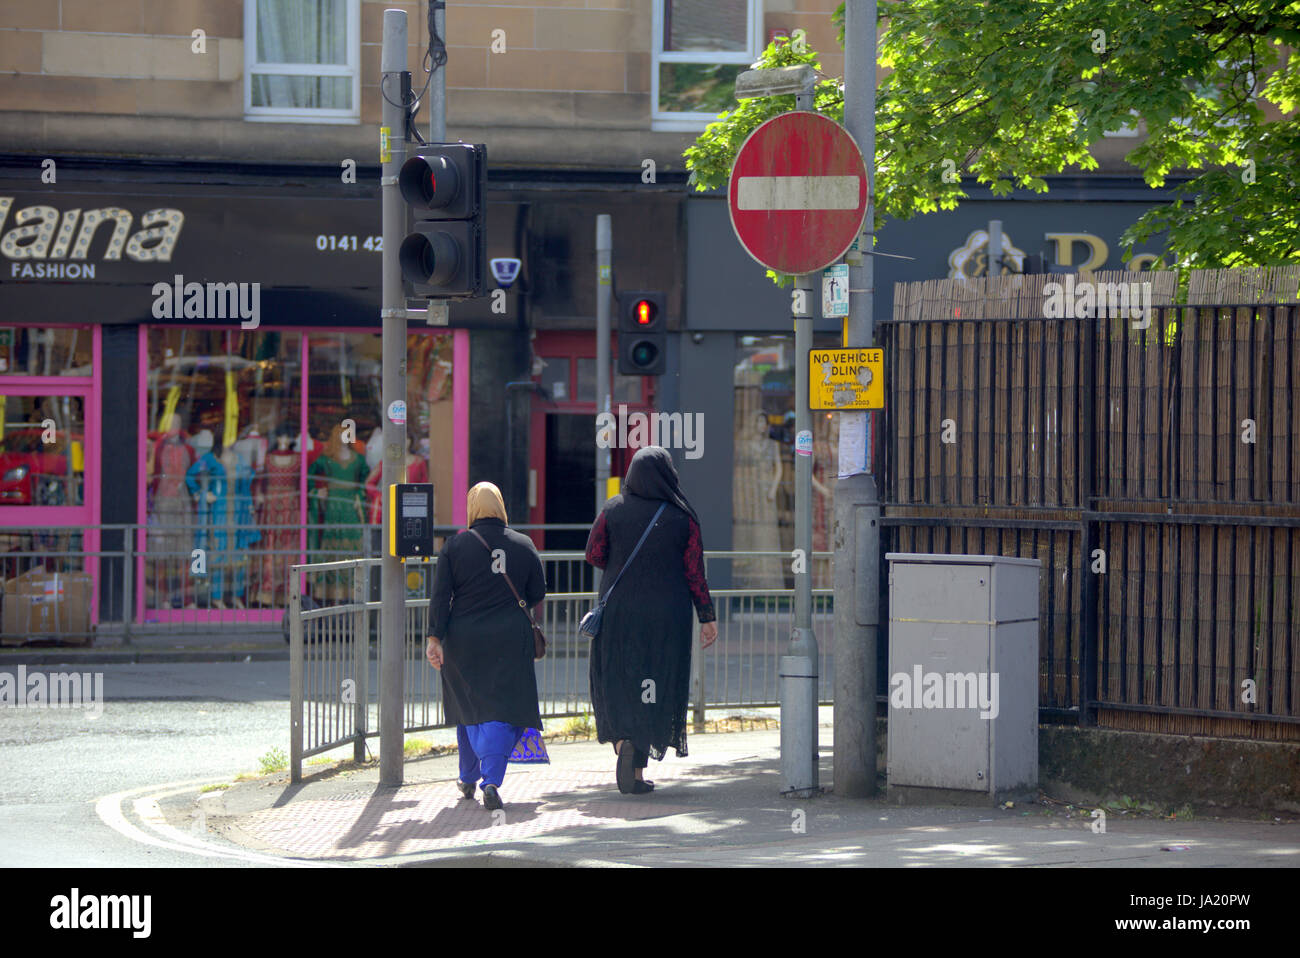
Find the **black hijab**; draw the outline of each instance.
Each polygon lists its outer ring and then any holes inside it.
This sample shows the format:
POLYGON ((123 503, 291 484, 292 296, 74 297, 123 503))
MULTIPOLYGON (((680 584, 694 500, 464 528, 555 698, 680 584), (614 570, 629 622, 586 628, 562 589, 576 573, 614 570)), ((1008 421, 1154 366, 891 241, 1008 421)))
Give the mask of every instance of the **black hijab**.
POLYGON ((628 470, 624 486, 626 491, 639 497, 670 502, 685 512, 699 525, 699 517, 680 489, 679 478, 669 452, 661 446, 648 446, 640 449, 634 456, 628 470))

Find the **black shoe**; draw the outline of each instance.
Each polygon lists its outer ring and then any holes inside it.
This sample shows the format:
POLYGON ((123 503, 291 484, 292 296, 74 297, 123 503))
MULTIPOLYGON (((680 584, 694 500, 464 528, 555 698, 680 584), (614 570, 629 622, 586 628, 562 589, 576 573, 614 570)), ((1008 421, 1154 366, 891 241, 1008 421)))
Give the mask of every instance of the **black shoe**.
POLYGON ((483 804, 486 809, 491 810, 498 810, 504 807, 496 786, 488 784, 483 786, 483 804))
POLYGON ((457 781, 457 786, 461 793, 463 798, 472 800, 474 798, 476 786, 474 783, 468 783, 461 781, 457 781))
POLYGON ((635 780, 633 784, 632 794, 644 794, 654 791, 654 783, 650 781, 639 780, 635 780))
POLYGON ((620 792, 624 794, 632 793, 635 780, 635 750, 630 740, 623 740, 621 744, 616 767, 616 781, 620 792))

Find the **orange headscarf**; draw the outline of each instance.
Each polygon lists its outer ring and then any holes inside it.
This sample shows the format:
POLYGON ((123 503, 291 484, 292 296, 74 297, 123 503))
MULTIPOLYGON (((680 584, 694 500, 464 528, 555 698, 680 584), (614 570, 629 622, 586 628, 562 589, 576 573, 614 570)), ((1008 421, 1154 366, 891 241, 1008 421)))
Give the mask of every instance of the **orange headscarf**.
POLYGON ((489 482, 480 482, 470 489, 467 498, 467 522, 471 525, 479 519, 489 517, 497 518, 504 522, 508 522, 505 506, 499 488, 489 482))

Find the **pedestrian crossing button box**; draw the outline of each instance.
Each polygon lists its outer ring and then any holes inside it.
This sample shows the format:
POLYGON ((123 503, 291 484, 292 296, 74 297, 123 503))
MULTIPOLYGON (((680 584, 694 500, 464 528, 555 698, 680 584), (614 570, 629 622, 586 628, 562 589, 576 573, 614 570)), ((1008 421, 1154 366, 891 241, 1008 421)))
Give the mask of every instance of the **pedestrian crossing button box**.
POLYGON ((389 554, 400 558, 427 557, 433 554, 434 532, 434 488, 432 483, 399 483, 390 486, 389 505, 389 554))

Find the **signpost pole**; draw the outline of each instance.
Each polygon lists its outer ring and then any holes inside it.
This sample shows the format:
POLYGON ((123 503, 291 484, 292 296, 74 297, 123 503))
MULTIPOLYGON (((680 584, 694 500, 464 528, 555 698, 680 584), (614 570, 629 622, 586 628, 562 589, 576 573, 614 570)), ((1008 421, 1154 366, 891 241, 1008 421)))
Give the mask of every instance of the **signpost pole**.
MULTIPOLYGON (((597 412, 611 412, 610 340, 612 287, 611 282, 612 254, 612 228, 610 214, 598 214, 596 226, 597 295, 597 339, 596 346, 597 412)), ((599 514, 606 501, 608 481, 611 473, 611 442, 606 442, 603 447, 598 443, 596 452, 595 503, 595 516, 599 514)), ((600 586, 600 570, 596 569, 593 588, 598 590, 600 586)))
MULTIPOLYGON (((812 626, 812 427, 809 360, 812 341, 812 301, 819 271, 843 257, 862 230, 869 205, 869 182, 861 151, 848 130, 814 111, 815 73, 807 64, 742 72, 736 79, 736 98, 795 94, 796 110, 761 123, 743 143, 732 166, 727 199, 733 227, 743 247, 762 266, 796 278, 792 308, 795 331, 795 549, 791 559, 795 581, 794 621, 789 645, 779 664, 783 795, 804 798, 818 794, 818 646, 812 626)), ((844 359, 861 378, 832 391, 848 405, 871 401, 860 396, 861 388, 872 387, 866 370, 874 361, 855 354, 844 359)), ((837 374, 833 359, 822 384, 837 374)))
MULTIPOLYGON (((812 301, 818 277, 815 273, 797 276, 792 308, 795 332, 796 401, 795 482, 795 547, 803 560, 795 559, 795 589, 794 622, 790 644, 780 663, 781 755, 785 794, 789 797, 809 797, 818 793, 818 649, 811 618, 812 529, 811 524, 812 470, 812 442, 808 358, 812 343, 812 301)), ((810 90, 796 95, 797 111, 813 110, 813 95, 810 90)))
POLYGON ((404 408, 397 423, 393 417, 394 402, 406 403, 405 353, 406 339, 405 300, 398 257, 404 218, 402 202, 396 177, 405 159, 407 104, 400 103, 401 75, 405 70, 407 55, 407 12, 399 9, 384 10, 381 61, 383 100, 383 125, 388 131, 388 154, 383 158, 381 183, 383 248, 382 259, 382 398, 383 409, 382 438, 384 449, 382 462, 383 544, 380 633, 380 785, 397 787, 403 785, 404 735, 403 677, 405 644, 404 581, 402 560, 387 554, 390 518, 389 500, 392 484, 400 482, 405 461, 406 433, 404 408))
MULTIPOLYGON (((836 795, 867 798, 875 793, 877 756, 876 695, 879 609, 880 505, 871 458, 874 437, 870 427, 872 412, 848 411, 839 413, 839 466, 834 503, 835 630, 834 635, 833 778, 836 795)), ((868 180, 868 204, 861 243, 861 266, 850 266, 850 308, 843 346, 874 347, 873 313, 874 257, 869 255, 873 248, 876 58, 877 17, 875 0, 845 0, 845 126, 857 142, 865 158, 868 180)))

